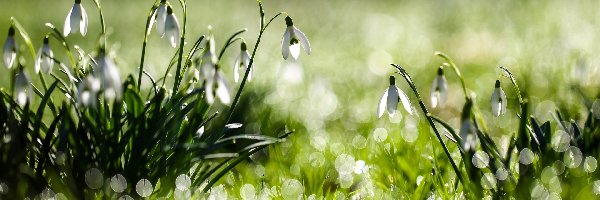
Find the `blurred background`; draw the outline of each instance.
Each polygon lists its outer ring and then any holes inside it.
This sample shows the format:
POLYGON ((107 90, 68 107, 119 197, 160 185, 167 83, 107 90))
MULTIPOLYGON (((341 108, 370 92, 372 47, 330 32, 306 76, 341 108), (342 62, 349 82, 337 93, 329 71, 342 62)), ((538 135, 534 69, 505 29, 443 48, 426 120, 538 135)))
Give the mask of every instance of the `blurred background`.
MULTIPOLYGON (((494 139, 505 140, 515 131, 517 99, 509 82, 496 67, 505 66, 513 72, 532 103, 533 114, 545 120, 555 107, 564 107, 575 110, 584 110, 583 101, 571 85, 578 85, 583 93, 597 92, 599 68, 600 26, 599 2, 582 0, 568 1, 420 1, 416 0, 386 1, 332 0, 272 1, 263 1, 267 19, 281 11, 287 12, 294 20, 295 25, 307 35, 312 47, 311 56, 302 52, 298 61, 282 60, 280 43, 285 27, 283 18, 276 19, 266 32, 257 52, 255 67, 255 78, 247 87, 244 108, 251 114, 239 119, 247 132, 269 132, 284 124, 296 131, 288 142, 269 148, 264 157, 242 165, 227 184, 239 187, 248 182, 258 188, 259 183, 276 185, 299 179, 305 194, 326 193, 327 188, 349 193, 356 184, 371 180, 373 190, 394 191, 394 187, 413 189, 419 174, 430 172, 431 162, 442 151, 417 114, 408 117, 404 111, 392 118, 385 116, 379 120, 375 114, 378 100, 388 85, 388 78, 394 71, 390 63, 400 64, 410 73, 427 105, 431 84, 442 61, 434 52, 441 51, 452 57, 463 73, 468 88, 475 96, 481 110, 487 111, 495 80, 500 79, 508 97, 508 113, 500 118, 492 118, 490 112, 484 112, 494 139), (350 178, 339 175, 348 162, 363 161, 370 167, 369 178, 350 178)), ((231 34, 244 28, 249 30, 242 35, 251 47, 258 37, 259 20, 257 2, 250 0, 233 0, 227 1, 199 0, 188 1, 187 48, 212 25, 218 50, 231 34)), ((129 74, 137 76, 146 17, 154 1, 142 0, 103 0, 102 4, 109 35, 109 48, 115 57, 123 79, 129 74)), ((0 0, 0 38, 5 39, 11 15, 16 17, 30 34, 36 49, 41 45, 43 36, 50 30, 43 23, 50 22, 60 30, 73 1, 0 0)), ((154 29, 148 40, 146 69, 153 77, 161 77, 176 50, 170 47, 165 39, 159 38, 154 29)), ((461 92, 459 81, 450 70, 446 70, 449 87, 449 97, 445 108, 432 110, 457 128, 464 99, 461 92)), ((89 19, 88 35, 72 34, 66 38, 72 44, 77 44, 88 52, 95 51, 100 28, 98 11, 91 0, 83 0, 89 19)), ((221 65, 229 81, 233 84, 233 63, 238 51, 237 42, 225 55, 221 65)), ((417 101, 403 80, 396 83, 410 96, 413 107, 417 108, 417 101)), ((183 16, 178 1, 170 1, 179 20, 183 24, 183 16)), ((51 44, 59 60, 67 60, 54 39, 51 44)), ((0 87, 10 87, 6 76, 0 80, 0 87)), ((32 60, 26 66, 33 75, 32 60)), ((8 70, 1 66, 0 74, 8 74, 8 70)), ((21 52, 27 52, 23 44, 21 52)), ((149 81, 144 88, 149 89, 149 81)))

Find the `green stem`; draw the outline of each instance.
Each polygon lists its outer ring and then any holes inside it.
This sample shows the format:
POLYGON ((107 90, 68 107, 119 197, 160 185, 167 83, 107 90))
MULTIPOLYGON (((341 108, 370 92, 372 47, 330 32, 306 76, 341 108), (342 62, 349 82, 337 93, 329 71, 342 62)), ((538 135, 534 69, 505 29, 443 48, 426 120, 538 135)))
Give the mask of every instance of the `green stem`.
POLYGON ((465 98, 469 99, 469 97, 467 91, 465 82, 460 71, 452 59, 448 56, 442 52, 438 52, 440 51, 436 52, 435 51, 435 55, 442 57, 448 64, 445 66, 448 66, 449 65, 453 70, 459 79, 460 80, 463 91, 465 98))
POLYGON ((106 44, 106 37, 105 33, 106 33, 105 25, 105 21, 103 16, 103 12, 100 5, 99 0, 93 0, 95 4, 98 9, 100 18, 101 32, 101 36, 103 40, 104 44, 105 46, 106 44))
POLYGON ((437 129, 433 120, 419 94, 417 89, 415 85, 410 76, 403 68, 396 64, 390 64, 394 67, 399 70, 399 74, 403 76, 415 94, 419 102, 422 111, 425 115, 430 125, 433 129, 435 134, 443 148, 447 157, 449 159, 454 171, 455 171, 456 175, 463 185, 465 187, 465 183, 461 173, 451 156, 451 155, 438 130, 437 129))
POLYGON ((147 43, 147 39, 150 31, 149 31, 151 27, 150 26, 153 14, 155 9, 158 7, 157 4, 160 0, 156 0, 152 7, 151 8, 149 14, 147 18, 144 34, 144 38, 142 46, 142 53, 139 67, 138 82, 138 91, 140 91, 141 87, 142 76, 143 72, 145 57, 147 43))
POLYGON ((173 86, 172 96, 174 96, 176 93, 178 89, 180 82, 181 70, 184 44, 185 42, 186 25, 187 19, 187 7, 185 1, 186 0, 179 0, 183 10, 183 25, 182 32, 180 40, 179 48, 179 52, 177 65, 177 69, 175 78, 175 82, 173 86))
POLYGON ((513 74, 505 67, 501 66, 499 68, 506 72, 507 75, 513 85, 516 92, 517 96, 519 100, 519 104, 522 106, 525 102, 523 98, 522 97, 520 89, 513 74))
POLYGON ((232 44, 236 41, 242 38, 237 38, 235 37, 242 33, 248 30, 245 28, 235 33, 231 36, 230 37, 226 42, 224 46, 221 50, 218 57, 218 61, 221 61, 222 56, 223 56, 226 49, 232 44))

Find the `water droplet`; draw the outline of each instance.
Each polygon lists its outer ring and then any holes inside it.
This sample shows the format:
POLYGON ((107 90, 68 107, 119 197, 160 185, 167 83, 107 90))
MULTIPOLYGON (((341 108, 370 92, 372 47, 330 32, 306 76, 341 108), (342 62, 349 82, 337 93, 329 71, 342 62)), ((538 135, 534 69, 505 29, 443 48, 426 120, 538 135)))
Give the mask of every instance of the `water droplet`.
POLYGON ((241 123, 233 123, 225 125, 225 128, 230 129, 235 129, 239 128, 243 126, 241 123))
POLYGON ((354 180, 354 176, 351 174, 339 174, 339 180, 341 189, 342 188, 348 188, 353 185, 354 180))
POLYGON ((388 133, 386 129, 382 128, 376 128, 373 133, 373 139, 377 142, 382 142, 386 140, 388 135, 388 133))
POLYGON ((551 144, 553 149, 557 152, 563 152, 567 150, 567 149, 570 145, 570 135, 564 131, 562 130, 557 130, 553 135, 551 139, 551 144))
POLYGON ((115 174, 110 180, 110 185, 114 192, 120 193, 124 191, 127 187, 127 182, 124 176, 120 174, 115 174))
POLYGON ((508 171, 506 169, 502 168, 498 168, 496 172, 496 177, 497 179, 503 181, 504 179, 505 181, 508 176, 508 171))
POLYGON ((496 178, 494 175, 494 174, 488 172, 484 174, 481 179, 481 186, 485 189, 492 189, 496 187, 496 178))
POLYGON ((548 195, 548 192, 546 188, 536 180, 532 185, 531 192, 531 197, 534 198, 540 198, 542 199, 548 195))
POLYGON ((405 124, 404 131, 401 131, 401 135, 404 140, 409 143, 412 143, 416 141, 418 137, 419 130, 418 129, 418 120, 414 117, 407 117, 405 120, 405 124))
POLYGON ((102 173, 99 169, 95 168, 90 168, 92 169, 87 170, 85 174, 85 181, 87 186, 91 189, 98 189, 102 187, 104 178, 102 173))
POLYGON ((54 196, 54 200, 68 200, 68 198, 62 193, 58 193, 54 196))
MULTIPOLYGON (((186 190, 182 191, 182 190, 176 188, 174 191, 174 198, 177 200, 186 200, 191 199, 191 192, 190 190, 186 190)), ((216 199, 221 199, 219 198, 213 198, 216 199)), ((212 191, 213 190, 214 188, 210 190, 212 191)), ((212 192, 211 191, 211 196, 212 194, 212 192)), ((209 198, 210 200, 210 197, 209 198)))
POLYGON ((571 147, 569 147, 564 154, 564 160, 563 158, 565 165, 569 168, 577 168, 580 164, 582 160, 582 152, 577 147, 573 146, 571 147))
POLYGON ((45 189, 40 193, 39 198, 42 200, 54 200, 56 194, 51 189, 47 188, 45 189))
POLYGON ((0 194, 7 194, 8 192, 8 187, 6 183, 4 182, 0 182, 0 194))
POLYGON ((138 181, 136 185, 136 191, 140 197, 146 197, 150 196, 153 191, 153 186, 151 182, 149 180, 145 179, 142 179, 138 181))
POLYGON ((475 167, 480 168, 484 168, 488 166, 489 162, 489 157, 487 153, 483 151, 479 150, 480 151, 475 152, 474 156, 473 154, 472 162, 475 167))
POLYGON ((309 161, 312 167, 320 167, 325 163, 326 159, 322 153, 318 152, 312 152, 309 157, 309 161))
POLYGON ((363 160, 360 160, 356 161, 354 168, 354 173, 358 174, 362 174, 367 172, 368 168, 368 167, 363 160))
POLYGON ((521 164, 528 165, 532 163, 534 159, 534 154, 530 149, 526 148, 525 148, 523 149, 522 149, 519 155, 519 161, 521 164))
POLYGON ((249 184, 244 184, 240 189, 240 197, 244 200, 252 200, 256 199, 256 191, 253 185, 249 184))
POLYGON ((357 149, 362 149, 366 147, 367 139, 361 135, 357 135, 353 138, 352 142, 353 146, 357 149))
POLYGON ((355 161, 354 157, 351 156, 346 154, 342 154, 338 156, 335 161, 335 167, 339 174, 351 174, 354 168, 355 161))
POLYGON ((584 162, 584 170, 589 173, 591 173, 595 171, 597 167, 597 161, 594 157, 590 156, 587 156, 584 162))
POLYGON ((177 189, 184 191, 188 190, 191 184, 191 181, 189 177, 185 174, 182 174, 177 177, 175 182, 176 184, 177 189))
POLYGON ((345 146, 341 143, 338 142, 331 144, 330 149, 331 153, 335 155, 338 155, 344 153, 346 150, 345 146))
POLYGON ((421 181, 422 183, 423 177, 424 176, 419 175, 416 179, 416 184, 417 186, 420 185, 421 181))
POLYGON ((541 182, 544 183, 548 184, 552 178, 556 177, 557 175, 557 173, 554 167, 546 166, 542 171, 542 172, 540 176, 541 182))
POLYGON ((256 165, 254 170, 255 174, 259 177, 263 177, 265 174, 265 170, 264 166, 263 166, 259 164, 257 165, 256 165))
POLYGON ((556 177, 551 178, 548 184, 548 187, 549 191, 557 193, 561 193, 562 191, 561 183, 559 177, 555 176, 556 177))
POLYGON ((597 100, 594 100, 592 107, 592 112, 595 119, 600 119, 600 99, 595 99, 597 100))
POLYGON ((281 194, 284 199, 298 199, 302 198, 303 194, 303 186, 300 181, 299 181, 295 179, 288 179, 283 182, 283 183, 281 187, 281 194))
POLYGON ((557 160, 552 164, 554 165, 552 165, 555 170, 557 174, 557 175, 561 175, 564 172, 565 168, 564 163, 562 161, 558 160, 557 160))
POLYGON ((120 199, 117 200, 134 200, 131 196, 127 195, 124 195, 118 198, 120 199))
POLYGON ((593 182, 593 190, 594 194, 599 195, 600 195, 600 180, 597 180, 593 182))

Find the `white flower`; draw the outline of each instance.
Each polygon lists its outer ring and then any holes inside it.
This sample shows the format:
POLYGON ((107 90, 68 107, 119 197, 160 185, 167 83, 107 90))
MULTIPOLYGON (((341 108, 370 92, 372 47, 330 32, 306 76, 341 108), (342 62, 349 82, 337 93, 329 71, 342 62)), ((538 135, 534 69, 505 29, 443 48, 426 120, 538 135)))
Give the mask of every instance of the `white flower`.
POLYGON ((500 86, 500 81, 496 79, 494 90, 492 94, 491 103, 492 111, 493 115, 497 117, 506 113, 506 109, 507 103, 505 92, 503 90, 500 86))
POLYGON ((96 61, 97 62, 94 68, 96 75, 94 76, 99 78, 101 82, 101 87, 104 93, 106 99, 113 99, 120 100, 122 91, 121 88, 120 76, 117 68, 113 61, 108 57, 105 54, 103 49, 101 49, 97 58, 96 61))
POLYGON ((80 82, 77 88, 76 94, 77 102, 79 105, 86 106, 95 106, 97 99, 97 94, 100 89, 101 85, 101 84, 100 80, 91 75, 89 75, 84 80, 80 82))
POLYGON ((228 105, 231 103, 230 88, 224 77, 220 71, 218 70, 218 66, 215 66, 215 70, 214 77, 208 79, 206 85, 205 89, 206 91, 206 98, 208 103, 211 104, 214 102, 215 95, 218 97, 223 104, 228 105))
POLYGON ((459 134, 462 148, 466 151, 473 150, 475 149, 476 141, 476 137, 474 133, 473 135, 474 128, 470 118, 466 118, 462 120, 461 126, 459 134))
POLYGON ((42 46, 39 50, 37 54, 37 57, 35 61, 35 73, 39 73, 40 69, 45 73, 47 74, 52 70, 54 63, 52 58, 54 57, 52 50, 50 49, 48 36, 47 38, 46 36, 43 41, 43 45, 42 46))
MULTIPOLYGON (((215 70, 215 66, 218 60, 218 59, 215 53, 215 42, 213 37, 210 33, 209 36, 205 45, 201 63, 200 70, 203 80, 207 80, 213 78, 214 76, 215 70)), ((209 27, 209 32, 211 28, 212 27, 209 27)))
POLYGON ((291 18, 288 15, 285 19, 287 27, 283 36, 282 43, 281 42, 282 52, 283 58, 287 60, 289 54, 291 54, 294 59, 298 59, 300 52, 300 42, 304 50, 310 56, 311 50, 310 44, 304 33, 294 26, 291 18))
POLYGON ((166 35, 169 42, 172 47, 175 48, 180 38, 180 27, 177 19, 171 7, 172 6, 167 6, 167 13, 166 18, 164 22, 164 34, 166 35))
POLYGON ((380 100, 378 107, 377 114, 380 119, 387 107, 387 109, 389 116, 393 116, 396 112, 399 101, 402 101, 403 106, 406 111, 412 116, 412 109, 410 105, 410 102, 407 95, 395 85, 395 77, 391 75, 389 79, 390 83, 389 88, 385 90, 380 100))
MULTIPOLYGON (((151 20, 150 23, 154 23, 156 20, 156 24, 157 32, 161 38, 165 35, 165 23, 167 15, 167 9, 166 0, 161 0, 160 4, 159 5, 155 10, 151 20)), ((150 29, 152 26, 152 24, 150 24, 150 29)))
MULTIPOLYGON (((238 82, 240 76, 239 75, 239 68, 244 68, 248 71, 248 66, 251 58, 249 52, 247 51, 247 47, 245 42, 241 42, 241 51, 239 56, 235 59, 234 68, 234 82, 238 82)), ((253 70, 251 69, 248 76, 248 81, 251 81, 253 74, 253 70)))
POLYGON ((430 101, 432 108, 434 108, 438 107, 442 108, 446 105, 445 104, 447 97, 447 83, 445 77, 443 73, 443 69, 440 67, 438 70, 438 74, 436 78, 433 82, 430 95, 430 101))
POLYGON ((18 74, 16 74, 14 88, 14 96, 16 97, 16 101, 18 105, 23 107, 24 106, 30 102, 31 102, 32 95, 31 94, 32 90, 31 88, 29 76, 27 75, 22 67, 20 67, 19 70, 18 74))
POLYGON ((87 14, 85 10, 81 4, 81 0, 75 0, 75 3, 69 12, 65 20, 63 33, 65 37, 69 35, 71 33, 75 33, 79 30, 82 36, 85 36, 87 32, 88 21, 87 14))
POLYGON ((190 68, 186 71, 184 76, 183 83, 189 84, 186 86, 188 87, 182 87, 182 89, 187 88, 186 92, 189 93, 193 91, 195 87, 195 83, 196 84, 199 82, 200 78, 200 74, 199 70, 194 67, 190 68))
POLYGON ((16 57, 16 48, 17 50, 16 42, 14 37, 15 33, 14 27, 11 26, 9 29, 8 36, 4 44, 3 49, 3 54, 4 62, 5 66, 9 69, 14 65, 16 57))

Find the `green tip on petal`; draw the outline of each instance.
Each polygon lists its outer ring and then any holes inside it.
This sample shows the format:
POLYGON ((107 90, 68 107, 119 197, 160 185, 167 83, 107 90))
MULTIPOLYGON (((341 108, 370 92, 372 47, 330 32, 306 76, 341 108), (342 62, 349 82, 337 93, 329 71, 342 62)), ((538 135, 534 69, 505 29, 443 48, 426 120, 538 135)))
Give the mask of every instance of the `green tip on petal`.
POLYGON ((75 0, 75 4, 80 4, 81 2, 81 0, 75 0))
POLYGON ((285 19, 286 25, 289 26, 293 26, 293 21, 291 17, 287 16, 285 19))
POLYGON ((244 42, 242 42, 241 45, 241 49, 242 51, 246 51, 247 49, 246 43, 244 42))
POLYGON ((389 81, 390 85, 395 85, 395 77, 394 76, 390 76, 389 81))
POLYGON ((45 36, 43 40, 43 44, 48 44, 49 43, 49 39, 48 36, 45 36))
POLYGON ((172 7, 170 6, 171 5, 167 6, 167 14, 169 15, 173 13, 172 7))
POLYGON ((15 30, 13 26, 11 26, 10 28, 9 26, 8 36, 14 36, 15 34, 15 30))
POLYGON ((160 3, 162 4, 166 4, 166 0, 161 0, 160 3))
POLYGON ((437 74, 439 75, 443 75, 444 73, 443 72, 443 68, 441 65, 438 69, 437 74))
POLYGON ((495 84, 495 88, 500 88, 500 81, 498 80, 496 80, 495 84))

